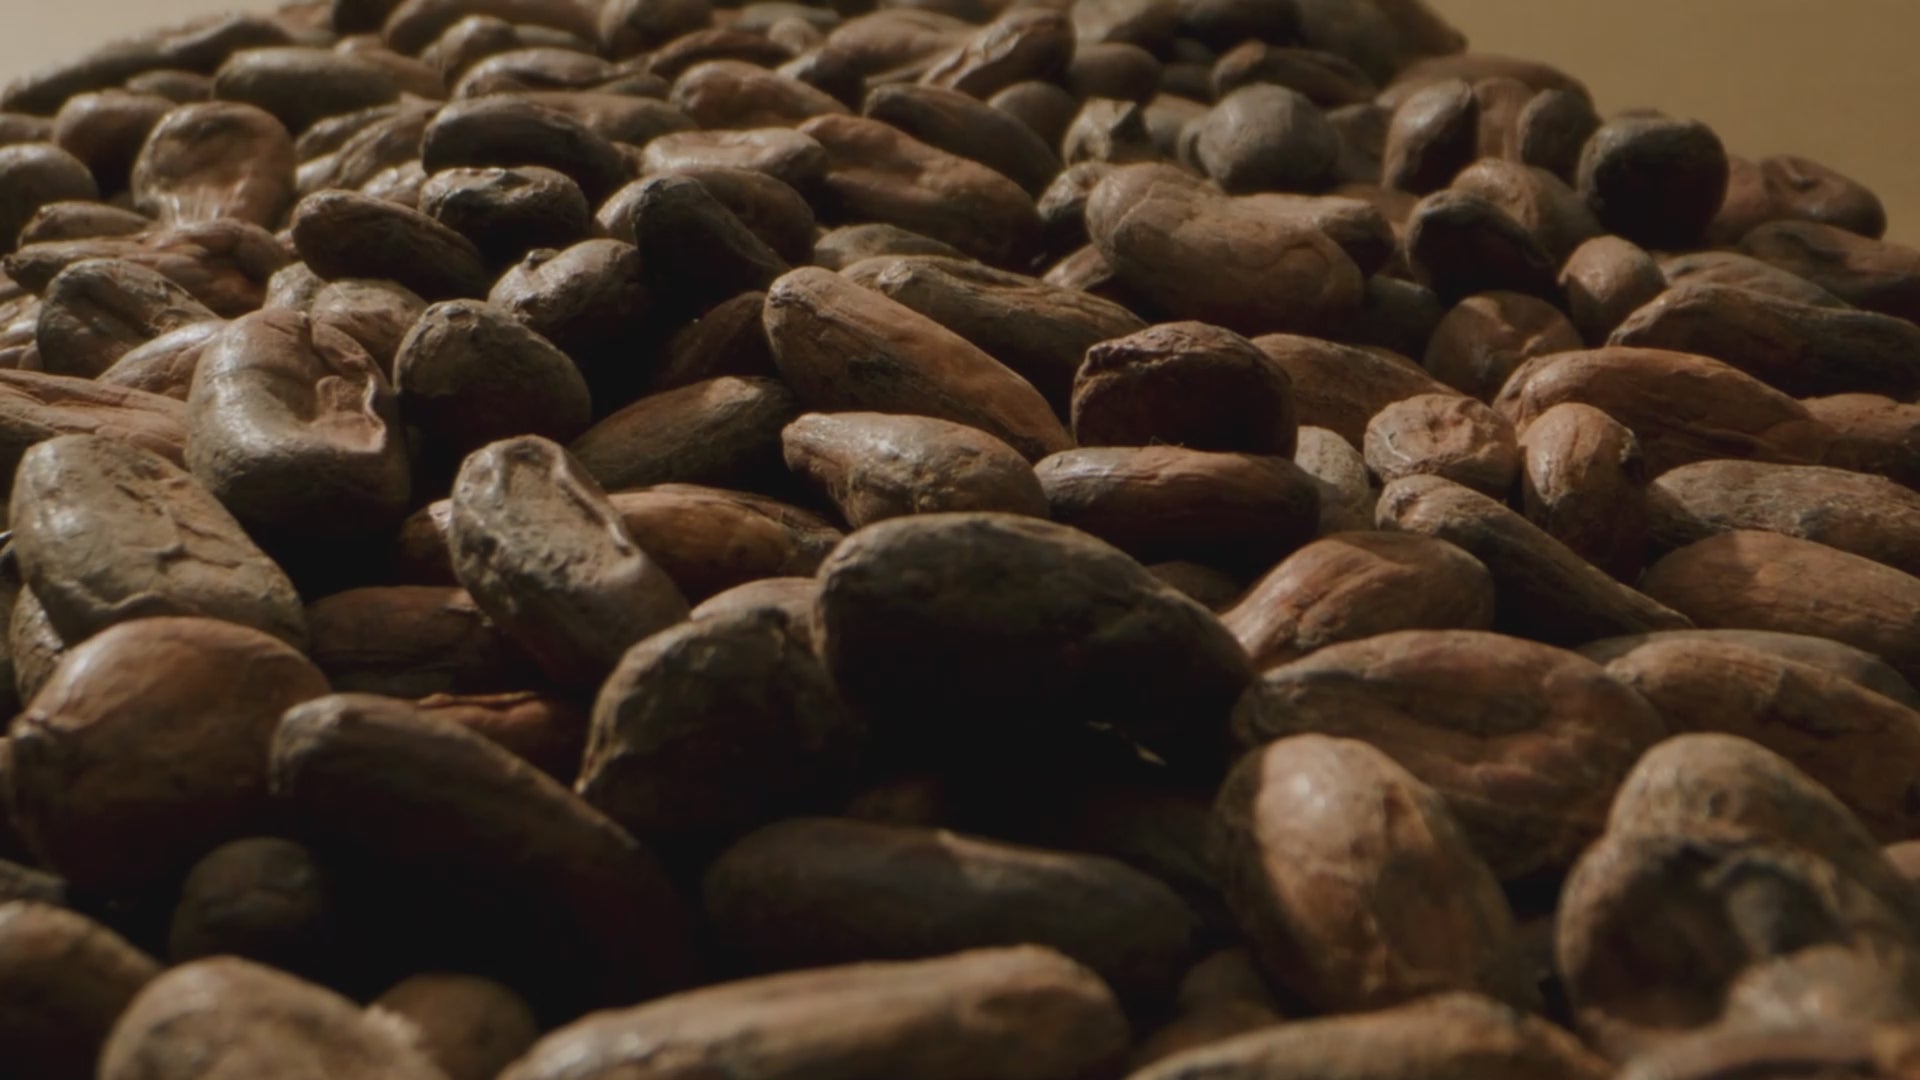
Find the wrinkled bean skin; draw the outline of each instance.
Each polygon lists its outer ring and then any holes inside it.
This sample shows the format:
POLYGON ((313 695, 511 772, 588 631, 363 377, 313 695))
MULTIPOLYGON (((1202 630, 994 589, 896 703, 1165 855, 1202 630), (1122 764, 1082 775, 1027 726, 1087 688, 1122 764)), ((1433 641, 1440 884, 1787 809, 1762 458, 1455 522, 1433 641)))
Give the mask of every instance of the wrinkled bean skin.
POLYGON ((892 416, 874 413, 808 413, 787 426, 781 436, 788 467, 819 485, 854 529, 883 519, 915 513, 987 510, 1047 517, 1047 497, 1033 469, 1013 448, 977 429, 928 417, 892 416))
POLYGON ((403 515, 412 490, 408 461, 391 385, 364 348, 347 335, 292 311, 268 309, 229 323, 198 365, 186 407, 192 432, 187 455, 189 470, 240 519, 254 527, 284 534, 351 536, 391 526, 403 515))
POLYGON ((295 183, 295 148, 291 136, 278 120, 261 109, 235 101, 186 106, 168 113, 149 136, 133 166, 132 191, 136 208, 162 221, 172 223, 232 217, 273 228, 293 200, 295 183))
POLYGON ((1385 532, 1339 532, 1301 548, 1253 586, 1221 618, 1261 669, 1302 658, 1335 643, 1364 639, 1392 631, 1420 628, 1486 629, 1493 622, 1494 584, 1484 565, 1451 544, 1425 537, 1385 532))
POLYGON ((889 410, 933 416, 978 426, 1032 459, 1068 447, 1073 441, 1034 386, 953 332, 880 295, 823 270, 808 267, 785 275, 769 289, 763 318, 777 368, 806 404, 819 410, 889 410))
POLYGON ((1534 643, 1472 630, 1405 630, 1329 646, 1290 663, 1270 668, 1236 711, 1235 731, 1249 745, 1308 731, 1363 740, 1386 752, 1442 795, 1483 858, 1504 881, 1566 866, 1602 831, 1608 799, 1638 755, 1665 735, 1667 724, 1626 683, 1581 657, 1534 643))
POLYGON ((1445 990, 1477 989, 1525 1008, 1536 991, 1520 974, 1512 915, 1487 866, 1475 855, 1440 797, 1379 751, 1359 741, 1305 735, 1275 742, 1245 757, 1220 790, 1215 813, 1216 850, 1223 867, 1224 891, 1258 963, 1269 978, 1322 1010, 1359 1011, 1393 1005, 1445 990))
POLYGON ((244 533, 238 521, 184 470, 153 453, 93 435, 68 435, 42 442, 28 451, 17 471, 10 519, 23 579, 44 606, 57 633, 78 642, 115 623, 160 615, 202 615, 254 627, 302 649, 308 644, 307 628, 292 582, 244 533))
POLYGON ((677 586, 629 535, 599 487, 561 447, 537 436, 523 436, 490 444, 467 458, 455 483, 447 538, 456 575, 484 610, 554 678, 564 683, 590 683, 604 676, 630 644, 685 618, 689 607, 677 586))
POLYGON ((1360 300, 1361 280, 1357 266, 1323 232, 1260 212, 1254 205, 1208 192, 1197 179, 1163 165, 1134 165, 1113 172, 1094 189, 1087 206, 1088 229, 1100 251, 1123 280, 1174 316, 1216 324, 1243 334, 1327 331, 1345 322, 1360 300))

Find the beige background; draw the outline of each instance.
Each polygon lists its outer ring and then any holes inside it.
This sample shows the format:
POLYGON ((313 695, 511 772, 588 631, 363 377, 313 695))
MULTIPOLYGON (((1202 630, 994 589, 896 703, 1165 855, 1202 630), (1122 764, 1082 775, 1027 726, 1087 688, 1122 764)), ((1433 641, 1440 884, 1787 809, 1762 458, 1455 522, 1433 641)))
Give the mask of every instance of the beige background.
MULTIPOLYGON (((1477 49, 1534 57, 1555 63, 1586 80, 1604 111, 1646 104, 1710 122, 1734 152, 1754 156, 1788 151, 1814 157, 1870 185, 1887 201, 1894 237, 1920 245, 1920 27, 1919 0, 1433 0, 1466 31, 1477 49)), ((235 0, 0 0, 0 79, 145 25, 236 6, 235 0)))

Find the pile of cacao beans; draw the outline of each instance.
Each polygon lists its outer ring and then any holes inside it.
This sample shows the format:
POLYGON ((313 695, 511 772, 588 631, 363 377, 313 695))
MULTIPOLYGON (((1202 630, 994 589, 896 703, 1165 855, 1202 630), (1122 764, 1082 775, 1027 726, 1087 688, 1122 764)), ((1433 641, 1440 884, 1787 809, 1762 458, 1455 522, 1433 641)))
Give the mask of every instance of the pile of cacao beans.
POLYGON ((311 0, 139 34, 12 82, 0 101, 0 960, 0 1078, 30 1080, 1896 1080, 1920 1073, 1920 252, 1884 241, 1885 211, 1863 184, 1801 157, 1738 158, 1702 123, 1649 110, 1602 111, 1578 78, 1545 64, 1477 52, 1423 0, 311 0))

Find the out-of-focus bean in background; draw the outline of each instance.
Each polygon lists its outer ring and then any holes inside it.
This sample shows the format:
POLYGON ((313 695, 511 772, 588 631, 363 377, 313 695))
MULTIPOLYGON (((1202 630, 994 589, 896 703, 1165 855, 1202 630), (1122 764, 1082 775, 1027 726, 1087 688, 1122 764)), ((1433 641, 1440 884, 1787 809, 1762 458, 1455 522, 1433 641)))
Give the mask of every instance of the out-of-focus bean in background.
POLYGON ((1906 0, 1434 0, 1479 49, 1550 61, 1584 80, 1593 92, 1603 115, 1628 107, 1649 106, 1708 122, 1732 152, 1750 158, 1785 152, 1812 157, 1871 186, 1888 206, 1891 239, 1920 245, 1920 1, 1906 0))
MULTIPOLYGON (((1813 157, 1871 185, 1889 205, 1892 239, 1920 243, 1920 0, 1432 0, 1481 48, 1554 62, 1588 82, 1604 112, 1648 105, 1709 122, 1735 152, 1752 157, 1791 152, 1813 157)), ((235 7, 267 8, 228 0, 0 0, 0 80, 142 27, 235 7)))

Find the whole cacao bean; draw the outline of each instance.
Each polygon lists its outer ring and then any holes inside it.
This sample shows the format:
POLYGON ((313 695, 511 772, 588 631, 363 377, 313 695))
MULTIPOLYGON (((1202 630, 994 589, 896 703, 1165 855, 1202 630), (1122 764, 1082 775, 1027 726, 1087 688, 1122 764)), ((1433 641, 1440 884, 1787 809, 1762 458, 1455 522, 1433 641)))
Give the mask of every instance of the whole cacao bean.
POLYGON ((1523 458, 1522 507, 1528 519, 1583 558, 1622 582, 1635 581, 1643 565, 1651 525, 1645 471, 1639 443, 1633 432, 1600 410, 1577 402, 1564 402, 1545 411, 1527 426, 1519 444, 1523 458))
POLYGON ((106 204, 74 200, 65 200, 41 206, 20 230, 19 246, 68 240, 131 236, 148 229, 152 223, 146 216, 106 204))
POLYGON ((1590 239, 1571 252, 1561 269, 1559 282, 1568 302, 1568 314, 1588 345, 1600 345, 1625 318, 1664 291, 1667 279, 1649 254, 1627 240, 1609 234, 1590 239))
POLYGON ((571 177, 549 168, 532 165, 511 168, 452 168, 432 174, 422 188, 420 210, 473 242, 492 265, 511 264, 537 248, 562 248, 586 238, 592 233, 593 215, 584 193, 571 177))
POLYGON ((1807 406, 1731 366, 1709 358, 1657 349, 1609 347, 1601 349, 1544 356, 1525 362, 1510 376, 1495 402, 1496 409, 1513 421, 1522 438, 1540 416, 1564 401, 1596 407, 1632 432, 1639 442, 1649 476, 1657 476, 1677 466, 1701 460, 1734 458, 1803 463, 1828 436, 1807 406))
POLYGON ((1047 517, 1047 496, 1031 465, 1008 445, 977 429, 928 417, 863 413, 808 413, 788 425, 780 434, 788 467, 821 487, 853 528, 904 514, 963 511, 993 511, 1047 517))
POLYGON ((160 974, 159 964, 111 930, 77 914, 48 904, 23 900, 0 904, 0 1002, 0 1032, 8 1044, 11 1067, 47 1077, 88 1076, 117 1019, 145 985, 160 974))
POLYGON ((1171 446, 1141 447, 1096 447, 1064 451, 1040 461, 1035 467, 1053 519, 1089 533, 1146 562, 1177 557, 1244 571, 1270 565, 1312 536, 1318 524, 1318 490, 1305 473, 1282 457, 1201 451, 1171 446))
POLYGON ((175 104, 162 96, 114 90, 77 95, 66 102, 56 117, 51 141, 89 165, 101 192, 108 194, 125 190, 134 161, 150 131, 175 104))
POLYGON ((799 124, 800 131, 818 141, 829 154, 829 169, 824 184, 828 208, 842 219, 893 224, 920 233, 992 264, 1013 267, 1029 257, 1038 244, 1039 221, 1032 197, 1015 182, 984 165, 924 143, 880 121, 863 117, 824 115, 799 124))
POLYGON ((1472 86, 1462 80, 1444 80, 1433 82, 1411 95, 1395 110, 1384 148, 1383 183, 1422 196, 1448 186, 1476 155, 1480 108, 1472 86))
POLYGON ((1717 243, 1734 243, 1753 229, 1770 221, 1811 221, 1847 229, 1864 237, 1878 239, 1887 227, 1886 211, 1879 198, 1858 182, 1807 158, 1780 154, 1755 161, 1730 155, 1728 193, 1710 227, 1709 238, 1717 243))
POLYGON ((776 379, 722 376, 639 398, 582 433, 568 448, 583 469, 604 487, 617 490, 666 483, 692 483, 753 488, 779 469, 781 429, 803 411, 789 387, 776 379))
POLYGON ((1625 319, 1607 339, 1614 346, 1666 349, 1717 358, 1789 394, 1804 397, 1857 392, 1882 394, 1904 400, 1920 394, 1920 327, 1903 319, 1862 311, 1816 307, 1724 285, 1692 281, 1665 291, 1625 319))
POLYGON ((135 889, 182 872, 214 847, 256 829, 267 806, 267 747, 282 710, 328 692, 325 677, 292 647, 257 630, 209 618, 137 618, 111 627, 72 647, 13 727, 9 788, 17 822, 41 858, 78 887, 135 889))
POLYGON ((392 72, 364 55, 314 47, 290 46, 241 50, 230 56, 215 74, 214 89, 217 98, 254 105, 274 115, 291 132, 302 132, 321 119, 396 101, 402 89, 392 72))
POLYGON ((1728 187, 1728 156, 1719 138, 1704 124, 1652 115, 1627 115, 1606 122, 1589 138, 1578 165, 1578 188, 1607 230, 1648 248, 1678 248, 1696 245, 1720 206, 1728 187))
POLYGON ((134 999, 116 1023, 101 1055, 98 1076, 115 1080, 170 1080, 194 1075, 224 1080, 271 1073, 291 1067, 315 1067, 348 1079, 434 1080, 442 1074, 400 1028, 381 1024, 351 1001, 322 987, 238 957, 221 956, 182 965, 153 980, 134 999))
POLYGON ((1612 793, 1640 754, 1667 734, 1660 715, 1631 690, 1633 683, 1579 656, 1534 643, 1471 630, 1406 630, 1328 646, 1308 656, 1268 670, 1235 711, 1235 733, 1245 743, 1256 745, 1306 732, 1362 740, 1385 753, 1440 794, 1483 859, 1503 880, 1566 867, 1603 829, 1612 793))
POLYGON ((1072 418, 1075 437, 1084 446, 1147 446, 1163 443, 1200 449, 1291 457, 1296 437, 1292 381, 1288 372, 1249 341, 1229 331, 1196 322, 1164 324, 1090 347, 1074 383, 1072 418))
POLYGON ((229 323, 208 349, 197 369, 186 407, 191 431, 185 462, 196 478, 245 524, 284 535, 340 537, 367 534, 393 525, 404 515, 411 489, 407 451, 401 435, 393 390, 373 360, 355 340, 298 312, 270 308, 229 323))
POLYGON ((524 99, 501 94, 452 103, 440 111, 426 128, 419 149, 421 164, 430 174, 454 167, 543 166, 568 176, 576 182, 590 201, 597 203, 630 179, 630 169, 608 139, 566 112, 524 99))
POLYGON ((629 218, 651 296, 678 311, 698 313, 742 292, 762 290, 788 270, 788 264, 699 181, 690 177, 667 175, 642 180, 632 198, 629 218), (690 250, 702 253, 696 261, 684 257, 690 250))
POLYGON ((1030 277, 997 270, 969 260, 928 254, 868 258, 842 268, 845 275, 957 333, 1034 385, 1060 415, 1069 413, 1075 377, 1090 347, 1144 328, 1140 319, 1122 306, 1077 290, 1056 287, 1030 277))
POLYGON ((908 724, 916 741, 935 740, 977 752, 1013 730, 1023 739, 1077 725, 1078 718, 1095 717, 1171 759, 1203 760, 1218 753, 1226 711, 1252 676, 1240 646, 1209 612, 1163 584, 1114 548, 1066 526, 1006 514, 923 514, 881 522, 856 532, 822 565, 814 630, 824 662, 848 704, 890 732, 908 724), (925 588, 900 571, 910 566, 936 573, 939 582, 925 588), (950 663, 957 649, 980 659, 962 669, 950 663))
POLYGON ((849 1080, 884 1080, 906 1069, 925 1080, 960 1080, 988 1074, 1013 1080, 1071 1080, 1107 1069, 1125 1052, 1128 1024, 1110 990, 1095 974, 1050 949, 1027 947, 974 950, 934 959, 846 965, 727 983, 581 1019, 546 1036, 501 1075, 501 1080, 558 1080, 562 1077, 665 1079, 679 1066, 650 1062, 662 1047, 672 1059, 725 1070, 745 1080, 793 1080, 822 1071, 849 1080))
POLYGON ((205 616, 259 629, 303 650, 307 644, 306 622, 291 580, 244 534, 238 521, 184 469, 149 451, 97 435, 66 435, 38 443, 24 455, 16 474, 9 517, 22 579, 44 606, 55 630, 66 640, 79 642, 114 624, 154 616, 205 616))
POLYGON ((1769 631, 1745 630, 1692 630, 1658 632, 1597 641, 1580 648, 1579 653, 1605 665, 1644 646, 1668 640, 1699 640, 1723 642, 1761 651, 1821 669, 1911 708, 1920 708, 1920 691, 1876 655, 1829 638, 1769 631))
POLYGON ((584 373, 604 408, 608 402, 602 391, 634 382, 632 338, 644 331, 650 304, 638 251, 632 244, 612 239, 588 239, 558 251, 538 248, 496 279, 484 299, 508 310, 529 328, 565 352, 584 373))
POLYGON ((686 484, 659 484, 639 490, 617 492, 608 496, 622 522, 642 548, 655 558, 691 601, 698 602, 727 589, 765 577, 813 573, 844 535, 815 514, 768 498, 741 492, 686 484))
POLYGON ((316 600, 305 612, 311 638, 310 657, 338 691, 418 698, 436 694, 498 689, 530 674, 530 667, 464 591, 446 586, 363 586, 316 600))
POLYGON ((806 268, 784 275, 768 292, 764 321, 776 364, 805 404, 817 410, 874 409, 930 416, 978 426, 1032 459, 1071 445, 1072 439, 1033 386, 951 331, 899 304, 823 269, 806 268))
MULTIPOLYGON (((1908 487, 1920 489, 1920 406, 1901 404, 1883 396, 1867 394, 1845 394, 1807 400, 1805 406, 1812 419, 1823 427, 1815 441, 1820 452, 1814 455, 1813 460, 1856 471, 1882 475, 1908 487)), ((1789 462, 1807 459, 1787 458, 1789 462)))
POLYGON ((1197 179, 1165 165, 1131 165, 1116 170, 1096 186, 1087 205, 1088 233, 1120 279, 1173 316, 1215 324, 1244 334, 1330 332, 1345 324, 1361 300, 1362 282, 1357 266, 1326 234, 1315 228, 1259 211, 1255 202, 1222 196, 1197 179))
POLYGON ((1879 242, 1839 227, 1815 222, 1772 222, 1753 229, 1740 241, 1743 251, 1806 279, 1857 307, 1911 321, 1920 320, 1920 251, 1901 245, 1879 242))
POLYGON ((1533 357, 1580 349, 1582 339, 1564 314, 1546 301, 1515 292, 1491 292, 1468 297, 1455 304, 1433 328, 1422 359, 1423 366, 1438 379, 1462 393, 1490 403, 1520 364, 1533 357))
POLYGON ((269 837, 255 837, 224 844, 196 863, 181 885, 181 894, 168 929, 168 955, 175 964, 218 955, 236 956, 292 973, 321 971, 332 958, 327 954, 340 946, 334 938, 337 914, 324 871, 311 851, 295 842, 269 837))
POLYGON ((465 947, 470 962, 496 968, 500 976, 590 1005, 677 988, 691 978, 694 961, 686 939, 682 904, 648 849, 560 784, 478 733, 402 701, 368 695, 331 695, 288 711, 272 738, 272 786, 275 797, 325 851, 347 852, 381 866, 380 876, 409 878, 423 892, 449 890, 473 903, 475 918, 439 913, 441 924, 416 927, 418 934, 487 935, 500 918, 516 922, 519 940, 496 949, 465 947), (441 791, 430 807, 420 805, 423 790, 441 791))
POLYGON ((730 615, 709 615, 657 635, 629 650, 599 693, 578 790, 587 801, 641 838, 674 844, 722 842, 791 809, 814 803, 846 781, 863 747, 865 731, 840 702, 805 642, 789 632, 788 617, 776 610, 765 609, 730 615), (726 716, 724 729, 713 719, 726 716))
POLYGON ((1470 191, 1446 189, 1427 196, 1414 208, 1406 228, 1405 251, 1416 278, 1448 300, 1486 291, 1512 291, 1549 299, 1557 298, 1554 261, 1529 229, 1492 200, 1470 191))
POLYGON ((1532 236, 1553 263, 1560 265, 1583 244, 1604 234, 1600 224, 1579 194, 1549 171, 1491 157, 1477 162, 1461 171, 1452 181, 1451 189, 1478 195, 1498 206, 1532 236))
POLYGON ((1216 810, 1217 857, 1223 869, 1225 895, 1260 967, 1267 977, 1318 1008, 1342 1012, 1380 1008, 1451 990, 1473 988, 1526 1008, 1537 994, 1522 972, 1512 914, 1486 864, 1475 854, 1441 797, 1380 751, 1354 740, 1302 735, 1272 743, 1243 758, 1221 789, 1216 810))
POLYGON ((1910 760, 1920 749, 1920 714, 1822 669, 1727 642, 1680 638, 1652 643, 1610 663, 1607 672, 1642 694, 1662 715, 1671 731, 1721 731, 1750 738, 1787 758, 1814 779, 1837 789, 1849 808, 1885 843, 1913 836, 1916 824, 1907 806, 1908 784, 1905 771, 1897 766, 1884 775, 1870 766, 1910 760))
POLYGON ((37 210, 49 203, 70 199, 93 200, 100 198, 100 191, 91 171, 85 163, 50 142, 0 146, 0 255, 13 251, 22 228, 37 210))
POLYGON ((401 411, 408 421, 442 442, 446 450, 461 457, 499 439, 530 433, 558 440, 571 439, 588 429, 592 410, 588 386, 570 357, 502 309, 490 304, 464 300, 442 302, 424 310, 399 343, 392 367, 401 411))
POLYGON ((1433 475, 1443 477, 1497 498, 1504 497, 1519 472, 1519 451, 1511 423, 1480 402, 1462 396, 1429 394, 1398 400, 1377 413, 1368 424, 1363 450, 1370 470, 1385 483, 1408 476, 1433 475))
POLYGON ((1341 532, 1310 543, 1280 563, 1220 616, 1261 670, 1305 657, 1331 645, 1409 629, 1485 629, 1492 624, 1494 605, 1493 582, 1484 565, 1451 544, 1423 536, 1383 532, 1341 532))
POLYGON ((1839 469, 1732 461, 1707 461, 1671 470, 1657 479, 1648 490, 1653 534, 1665 546, 1679 548, 1718 533, 1746 529, 1768 531, 1811 540, 1880 562, 1911 575, 1920 576, 1920 495, 1885 478, 1839 469))
POLYGON ((1566 885, 1559 916, 1556 952, 1580 1027, 1592 1043, 1611 1057, 1625 1058, 1725 1018, 1734 1025, 1749 1000, 1763 1012, 1807 1023, 1831 1009, 1830 1015, 1904 1017, 1913 974, 1913 932, 1863 885, 1815 851, 1740 828, 1705 828, 1695 827, 1609 833, 1583 857, 1566 885), (1818 997, 1784 1001, 1765 987, 1769 977, 1796 977, 1818 997), (1687 932, 1645 918, 1649 903, 1690 912, 1687 932), (1822 977, 1818 964, 1843 964, 1822 977))
POLYGON ((1018 847, 945 832, 820 818, 787 820, 750 834, 721 855, 704 878, 707 906, 729 944, 758 968, 820 967, 849 960, 908 958, 1000 944, 1047 945, 1086 964, 1104 978, 1124 1002, 1164 1002, 1190 958, 1196 918, 1169 888, 1110 859, 1018 847), (932 865, 947 867, 940 873, 923 872, 932 865))
POLYGON ((127 353, 153 339, 191 324, 218 318, 185 289, 155 271, 124 260, 86 260, 66 267, 48 285, 35 324, 35 338, 44 371, 85 378, 98 377, 127 353))
POLYGON ((1376 514, 1379 527, 1433 536, 1455 544, 1481 560, 1494 575, 1497 599, 1495 627, 1549 643, 1576 645, 1604 636, 1690 627, 1688 616, 1661 603, 1656 595, 1639 592, 1612 579, 1514 511, 1481 494, 1437 476, 1414 476, 1392 482, 1383 490, 1376 514))
POLYGON ((1675 551, 1650 568, 1642 583, 1649 596, 1674 606, 1704 628, 1768 630, 1830 637, 1880 655, 1911 681, 1920 675, 1920 650, 1910 627, 1920 615, 1920 580, 1880 563, 1809 540, 1767 532, 1735 530, 1713 536, 1675 551))
POLYGON ((307 196, 295 210, 292 225, 293 242, 302 259, 324 279, 379 277, 391 278, 429 300, 486 296, 490 279, 479 251, 467 238, 416 210, 357 193, 330 191, 307 196))
MULTIPOLYGON (((815 248, 818 229, 813 209, 794 187, 770 175, 744 168, 702 166, 677 169, 676 173, 696 180, 780 257, 793 266, 805 265, 815 248)), ((633 229, 628 208, 641 189, 639 184, 629 185, 602 206, 599 219, 611 235, 624 240, 633 229)))
POLYGON ((1013 180, 1036 199, 1048 186, 1062 167, 1057 153, 1032 130, 1013 117, 965 93, 928 86, 899 85, 877 87, 866 97, 862 114, 891 125, 929 145, 978 162, 1013 180))
POLYGON ((552 677, 566 684, 591 684, 603 678, 630 645, 687 617, 688 606, 678 587, 632 539, 598 486, 567 451, 538 436, 522 436, 490 444, 467 457, 456 480, 447 536, 456 575, 481 608, 552 677))
POLYGON ((1308 191, 1328 181, 1340 149, 1339 136, 1313 103, 1297 92, 1278 85, 1260 83, 1242 87, 1224 96, 1197 126, 1195 153, 1204 170, 1231 195, 1256 191, 1308 191))

